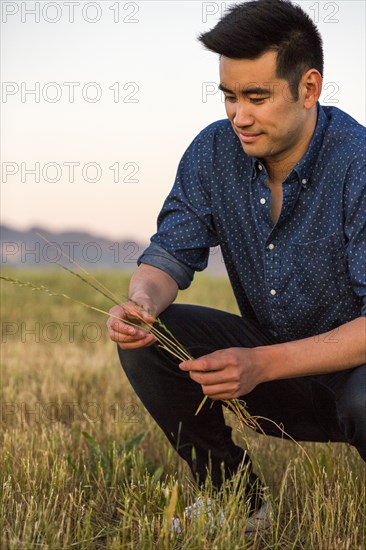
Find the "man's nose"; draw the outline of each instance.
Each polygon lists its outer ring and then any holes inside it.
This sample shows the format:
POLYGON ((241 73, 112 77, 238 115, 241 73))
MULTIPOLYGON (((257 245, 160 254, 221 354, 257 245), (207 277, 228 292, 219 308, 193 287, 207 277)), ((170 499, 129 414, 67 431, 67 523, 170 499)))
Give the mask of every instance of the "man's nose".
POLYGON ((233 119, 233 122, 236 127, 245 127, 250 126, 254 123, 254 119, 252 111, 252 106, 246 102, 241 101, 236 103, 236 108, 235 115, 233 119))

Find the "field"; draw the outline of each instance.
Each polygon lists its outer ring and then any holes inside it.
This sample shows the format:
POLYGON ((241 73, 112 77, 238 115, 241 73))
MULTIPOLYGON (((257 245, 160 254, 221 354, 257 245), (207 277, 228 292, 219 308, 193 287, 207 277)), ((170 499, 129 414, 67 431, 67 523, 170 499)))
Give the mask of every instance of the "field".
MULTIPOLYGON (((224 490, 223 494, 230 520, 221 528, 207 530, 196 524, 180 536, 170 537, 169 522, 174 510, 178 513, 196 498, 189 472, 131 390, 118 361, 115 345, 109 341, 105 325, 107 317, 66 300, 4 283, 2 287, 2 310, 1 398, 2 402, 0 536, 2 549, 147 549, 266 549, 365 550, 366 542, 366 469, 356 450, 347 445, 310 443, 300 445, 256 434, 244 429, 232 415, 227 413, 228 422, 234 427, 235 440, 248 447, 256 469, 269 485, 274 512, 274 525, 265 535, 244 538, 245 514, 241 501, 224 490)), ((40 284, 106 310, 111 307, 107 300, 66 272, 17 272, 7 274, 40 284)), ((198 303, 237 312, 234 299, 227 283, 200 275, 191 288, 180 295, 178 301, 198 303)), ((109 288, 122 297, 127 291, 127 277, 111 273, 98 276, 109 288)))

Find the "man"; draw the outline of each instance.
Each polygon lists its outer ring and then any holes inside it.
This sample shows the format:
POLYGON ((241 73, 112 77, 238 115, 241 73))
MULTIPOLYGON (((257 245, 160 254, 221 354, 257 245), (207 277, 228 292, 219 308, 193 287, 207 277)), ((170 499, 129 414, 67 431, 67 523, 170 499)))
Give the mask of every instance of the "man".
MULTIPOLYGON (((152 323, 157 315, 195 359, 181 363, 158 347, 152 334, 112 318, 108 322, 111 340, 117 342, 121 363, 135 391, 182 458, 186 460, 199 484, 203 484, 209 471, 216 488, 245 465, 247 474, 246 494, 254 520, 247 528, 268 526, 268 509, 261 499, 260 483, 253 472, 248 454, 234 444, 222 413, 222 400, 243 399, 251 415, 263 417, 260 428, 269 435, 289 436, 297 440, 350 442, 366 462, 366 309, 365 152, 365 129, 340 109, 319 106, 323 71, 322 40, 313 22, 300 8, 286 0, 255 0, 231 7, 215 28, 198 38, 207 48, 220 55, 220 88, 224 93, 228 119, 209 124, 194 140, 182 158, 173 187, 158 218, 158 230, 138 262, 139 266, 131 279, 128 303, 112 308, 111 314, 136 322, 137 303, 143 307, 145 320, 152 323), (210 246, 220 246, 242 317, 199 306, 172 305, 179 290, 189 287, 195 272, 206 268, 210 246), (205 395, 211 398, 196 417, 194 413, 205 395)), ((187 515, 195 511, 190 506, 187 515)))

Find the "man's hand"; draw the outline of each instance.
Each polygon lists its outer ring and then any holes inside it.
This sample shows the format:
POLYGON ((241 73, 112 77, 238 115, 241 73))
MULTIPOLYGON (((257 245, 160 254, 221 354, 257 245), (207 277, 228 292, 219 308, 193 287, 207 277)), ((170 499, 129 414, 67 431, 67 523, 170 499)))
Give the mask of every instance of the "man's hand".
POLYGON ((133 302, 127 302, 113 307, 109 312, 112 316, 108 319, 107 324, 109 335, 112 341, 117 342, 120 348, 124 350, 134 349, 152 345, 157 339, 143 327, 143 322, 141 318, 148 323, 154 323, 155 317, 133 302), (122 320, 117 319, 116 317, 130 321, 137 325, 142 325, 141 328, 131 326, 122 320))
POLYGON ((193 360, 185 361, 179 365, 182 370, 189 372, 191 378, 202 386, 203 393, 214 400, 234 399, 249 393, 262 381, 260 377, 261 369, 256 368, 255 355, 255 348, 243 348, 236 347, 216 351, 212 353, 193 360))

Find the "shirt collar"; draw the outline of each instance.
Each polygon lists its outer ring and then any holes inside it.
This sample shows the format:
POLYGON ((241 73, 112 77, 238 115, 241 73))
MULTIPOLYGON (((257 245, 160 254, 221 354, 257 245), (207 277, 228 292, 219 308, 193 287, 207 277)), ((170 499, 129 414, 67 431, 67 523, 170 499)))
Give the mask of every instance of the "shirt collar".
MULTIPOLYGON (((294 168, 292 172, 296 172, 299 180, 304 186, 310 181, 312 173, 319 155, 328 122, 327 116, 318 101, 317 106, 317 123, 314 132, 307 150, 303 157, 299 161, 294 168)), ((261 159, 253 157, 251 157, 252 167, 252 172, 253 176, 259 175, 262 171, 264 167, 261 159)))

